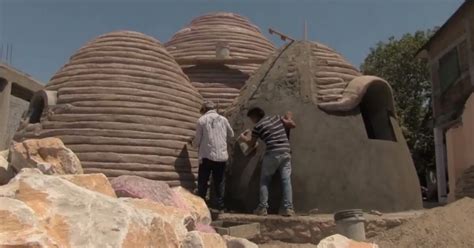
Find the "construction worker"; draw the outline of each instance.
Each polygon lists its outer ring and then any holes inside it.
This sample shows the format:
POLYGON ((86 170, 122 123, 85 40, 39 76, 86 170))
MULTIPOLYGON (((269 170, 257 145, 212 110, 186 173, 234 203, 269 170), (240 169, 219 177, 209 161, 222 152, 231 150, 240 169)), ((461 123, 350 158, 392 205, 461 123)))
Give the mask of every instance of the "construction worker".
POLYGON ((282 215, 287 216, 293 216, 295 213, 293 209, 292 196, 291 173, 291 152, 289 140, 289 129, 297 127, 292 119, 291 111, 284 116, 266 116, 264 111, 260 108, 256 107, 249 110, 247 115, 255 125, 252 131, 248 130, 241 134, 239 138, 248 144, 249 147, 255 147, 258 137, 266 143, 266 149, 261 168, 260 187, 260 201, 258 206, 254 213, 260 215, 267 215, 268 203, 268 188, 271 182, 272 176, 278 171, 280 171, 283 194, 283 210, 282 215))
POLYGON ((212 174, 214 188, 216 195, 217 210, 223 211, 224 207, 224 175, 226 164, 228 159, 227 142, 228 138, 232 138, 234 133, 227 119, 221 115, 217 113, 215 104, 211 101, 205 101, 202 106, 201 111, 202 116, 197 120, 195 139, 194 137, 193 146, 198 149, 199 160, 200 162, 198 173, 198 195, 204 199, 206 199, 209 177, 212 174))

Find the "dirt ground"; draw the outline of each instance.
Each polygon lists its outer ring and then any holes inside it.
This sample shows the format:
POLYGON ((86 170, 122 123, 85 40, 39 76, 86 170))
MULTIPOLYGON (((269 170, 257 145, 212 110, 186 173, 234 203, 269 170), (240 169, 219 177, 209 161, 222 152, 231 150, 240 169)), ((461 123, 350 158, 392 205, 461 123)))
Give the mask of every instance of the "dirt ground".
POLYGON ((474 199, 468 198, 464 198, 455 202, 443 207, 434 208, 427 211, 418 218, 412 219, 401 225, 381 233, 371 240, 383 248, 396 248, 400 247, 409 248, 443 248, 447 247, 460 248, 472 248, 474 243, 474 229, 472 227, 474 216, 474 199))

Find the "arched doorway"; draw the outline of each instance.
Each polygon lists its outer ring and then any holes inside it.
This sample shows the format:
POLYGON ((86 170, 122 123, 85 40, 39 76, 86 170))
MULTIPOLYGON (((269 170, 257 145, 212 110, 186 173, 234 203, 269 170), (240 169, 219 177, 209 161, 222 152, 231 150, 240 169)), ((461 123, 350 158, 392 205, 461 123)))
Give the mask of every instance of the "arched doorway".
POLYGON ((383 140, 396 141, 396 139, 391 120, 394 114, 390 104, 392 100, 391 89, 383 82, 378 83, 373 81, 367 89, 359 105, 367 133, 368 139, 378 139, 383 140))

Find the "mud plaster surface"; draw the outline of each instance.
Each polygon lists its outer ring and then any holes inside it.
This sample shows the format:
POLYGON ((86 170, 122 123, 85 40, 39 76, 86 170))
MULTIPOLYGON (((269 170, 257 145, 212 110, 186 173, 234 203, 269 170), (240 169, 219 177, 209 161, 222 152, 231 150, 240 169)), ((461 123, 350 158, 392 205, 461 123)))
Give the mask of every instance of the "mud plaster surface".
MULTIPOLYGON (((313 75, 314 71, 324 73, 323 68, 314 64, 318 59, 311 51, 312 43, 298 42, 273 55, 256 73, 248 82, 228 112, 229 119, 237 134, 250 127, 245 114, 250 107, 257 106, 263 108, 268 115, 281 114, 288 110, 293 112, 298 127, 291 132, 293 197, 296 210, 303 213, 315 208, 327 213, 349 208, 374 209, 387 212, 402 211, 421 208, 421 196, 413 163, 407 146, 396 119, 390 118, 397 142, 382 140, 369 139, 366 132, 360 110, 356 108, 349 112, 333 113, 323 111, 314 103, 317 91, 311 90, 320 85, 313 75)), ((230 167, 227 187, 230 205, 245 211, 250 211, 257 206, 260 163, 264 148, 262 145, 256 153, 247 157, 243 156, 237 146, 233 150, 233 160, 230 167)), ((272 186, 270 202, 271 210, 277 212, 279 205, 279 194, 278 183, 272 186)), ((273 181, 279 181, 276 176, 273 181)))

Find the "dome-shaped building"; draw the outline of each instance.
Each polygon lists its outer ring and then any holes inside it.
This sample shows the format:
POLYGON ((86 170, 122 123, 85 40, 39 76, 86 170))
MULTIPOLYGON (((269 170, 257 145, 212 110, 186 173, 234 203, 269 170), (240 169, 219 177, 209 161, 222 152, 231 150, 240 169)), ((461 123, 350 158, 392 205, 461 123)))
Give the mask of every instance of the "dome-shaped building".
POLYGON ((75 152, 81 161, 85 172, 101 172, 110 177, 125 175, 136 175, 167 182, 171 185, 181 185, 193 188, 197 169, 197 152, 188 149, 187 142, 193 136, 202 98, 170 54, 166 50, 156 39, 140 33, 128 31, 120 31, 106 34, 94 39, 78 50, 70 59, 51 79, 43 91, 38 92, 32 101, 29 111, 15 137, 16 140, 43 137, 58 137, 71 149, 75 152))
POLYGON ((260 32, 259 28, 254 25, 246 18, 233 13, 219 12, 204 15, 196 18, 188 25, 176 33, 165 45, 167 49, 174 57, 185 73, 204 98, 215 101, 222 111, 227 108, 238 95, 241 88, 249 77, 268 57, 275 49, 272 43, 260 32))
MULTIPOLYGON (((329 213, 344 209, 361 208, 367 210, 375 209, 386 212, 399 211, 421 208, 421 194, 418 180, 411 156, 396 117, 391 89, 388 83, 381 78, 363 75, 339 54, 325 45, 314 42, 299 41, 291 43, 282 48, 264 63, 242 90, 240 95, 227 112, 229 119, 237 134, 253 126, 246 119, 246 112, 252 107, 261 107, 268 115, 283 114, 287 111, 293 112, 297 128, 291 131, 290 138, 292 153, 292 177, 294 206, 297 211, 302 212, 318 209, 322 212, 329 213)), ((237 144, 233 150, 233 157, 226 188, 229 205, 248 212, 257 206, 258 198, 260 165, 265 145, 260 145, 254 153, 244 157, 237 144)), ((270 205, 278 209, 280 196, 279 190, 271 192, 270 205)), ((273 181, 275 185, 270 189, 278 189, 279 182, 276 175, 273 181)))

